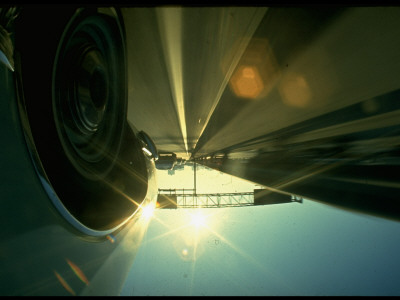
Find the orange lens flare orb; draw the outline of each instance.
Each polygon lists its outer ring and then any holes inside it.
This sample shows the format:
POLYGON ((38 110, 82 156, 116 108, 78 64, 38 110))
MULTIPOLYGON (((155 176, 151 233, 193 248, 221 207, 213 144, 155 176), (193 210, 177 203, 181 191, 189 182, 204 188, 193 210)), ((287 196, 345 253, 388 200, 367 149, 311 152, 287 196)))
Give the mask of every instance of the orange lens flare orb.
POLYGON ((264 85, 256 66, 250 66, 244 65, 239 67, 239 68, 231 78, 231 86, 235 94, 239 97, 255 99, 264 89, 264 85))
POLYGON ((306 79, 302 75, 292 72, 290 72, 284 75, 278 88, 281 97, 284 104, 291 107, 303 108, 308 106, 311 102, 311 90, 309 85, 306 79))
POLYGON ((280 71, 279 67, 272 49, 266 39, 252 38, 238 63, 229 81, 229 84, 232 91, 237 97, 243 98, 251 100, 256 100, 267 96, 279 77, 280 71))

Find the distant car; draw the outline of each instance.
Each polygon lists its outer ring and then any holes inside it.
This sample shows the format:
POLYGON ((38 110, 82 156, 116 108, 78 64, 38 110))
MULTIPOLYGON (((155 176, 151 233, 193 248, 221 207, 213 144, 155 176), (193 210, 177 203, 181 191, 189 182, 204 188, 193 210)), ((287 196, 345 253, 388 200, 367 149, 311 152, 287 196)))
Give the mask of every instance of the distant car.
POLYGON ((175 153, 169 152, 159 152, 158 156, 158 160, 156 162, 156 168, 160 170, 172 170, 177 163, 177 156, 175 153))
POLYGON ((177 165, 185 165, 186 164, 186 160, 180 157, 178 157, 177 160, 177 165))

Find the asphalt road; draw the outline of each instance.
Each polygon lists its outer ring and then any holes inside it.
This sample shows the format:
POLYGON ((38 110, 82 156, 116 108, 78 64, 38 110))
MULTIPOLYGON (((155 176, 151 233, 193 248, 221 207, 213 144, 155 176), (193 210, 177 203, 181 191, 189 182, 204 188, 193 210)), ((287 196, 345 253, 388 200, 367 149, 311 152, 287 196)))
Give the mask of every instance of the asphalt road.
POLYGON ((176 152, 178 156, 196 158, 200 163, 281 191, 352 210, 396 219, 400 218, 399 196, 400 132, 400 7, 316 8, 263 8, 131 8, 124 10, 128 41, 129 79, 129 120, 152 136, 159 150, 176 152))
MULTIPOLYGON (((230 7, 187 8, 125 8, 123 13, 126 24, 129 68, 129 119, 137 128, 145 130, 153 139, 160 150, 176 152, 180 156, 193 153, 197 156, 209 154, 268 135, 280 133, 283 129, 292 128, 313 120, 313 124, 305 126, 303 132, 285 136, 285 145, 357 132, 368 129, 399 125, 397 107, 384 111, 390 115, 376 116, 382 107, 377 98, 391 93, 399 89, 398 75, 400 71, 400 8, 383 7, 363 8, 260 8, 230 7), (341 113, 347 108, 347 114, 354 116, 341 120, 341 113), (354 107, 362 104, 362 116, 358 115, 354 107), (334 121, 328 123, 324 117, 329 115, 334 121)), ((261 150, 276 146, 276 142, 264 143, 261 150)))
POLYGON ((127 33, 129 92, 129 106, 128 119, 140 129, 144 129, 154 140, 159 150, 175 152, 181 156, 190 154, 207 125, 210 118, 227 86, 229 79, 241 56, 258 26, 267 9, 256 7, 212 8, 128 8, 123 10, 127 33))

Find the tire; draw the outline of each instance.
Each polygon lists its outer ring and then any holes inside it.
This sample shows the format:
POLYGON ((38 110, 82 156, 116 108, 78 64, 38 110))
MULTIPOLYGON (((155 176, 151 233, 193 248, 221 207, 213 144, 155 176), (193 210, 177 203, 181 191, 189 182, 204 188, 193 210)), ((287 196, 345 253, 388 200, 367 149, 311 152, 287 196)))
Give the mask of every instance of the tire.
POLYGON ((104 235, 116 229, 134 214, 146 194, 147 184, 146 166, 140 143, 127 122, 127 102, 125 36, 121 15, 117 14, 100 12, 95 9, 58 8, 22 9, 16 27, 15 49, 20 55, 20 69, 25 108, 36 151, 47 178, 57 197, 52 200, 61 214, 82 231, 94 235, 104 235))

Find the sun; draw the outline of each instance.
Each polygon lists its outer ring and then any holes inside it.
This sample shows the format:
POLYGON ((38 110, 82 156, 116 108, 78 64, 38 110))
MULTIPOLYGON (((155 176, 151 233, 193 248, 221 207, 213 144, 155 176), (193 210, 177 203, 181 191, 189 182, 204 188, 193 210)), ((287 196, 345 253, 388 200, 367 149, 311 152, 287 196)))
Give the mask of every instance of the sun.
POLYGON ((154 212, 155 209, 153 205, 147 205, 142 208, 142 214, 144 218, 148 220, 149 219, 153 216, 154 212))
POLYGON ((197 211, 193 214, 191 214, 191 224, 197 228, 206 227, 207 225, 207 218, 201 211, 197 211))

